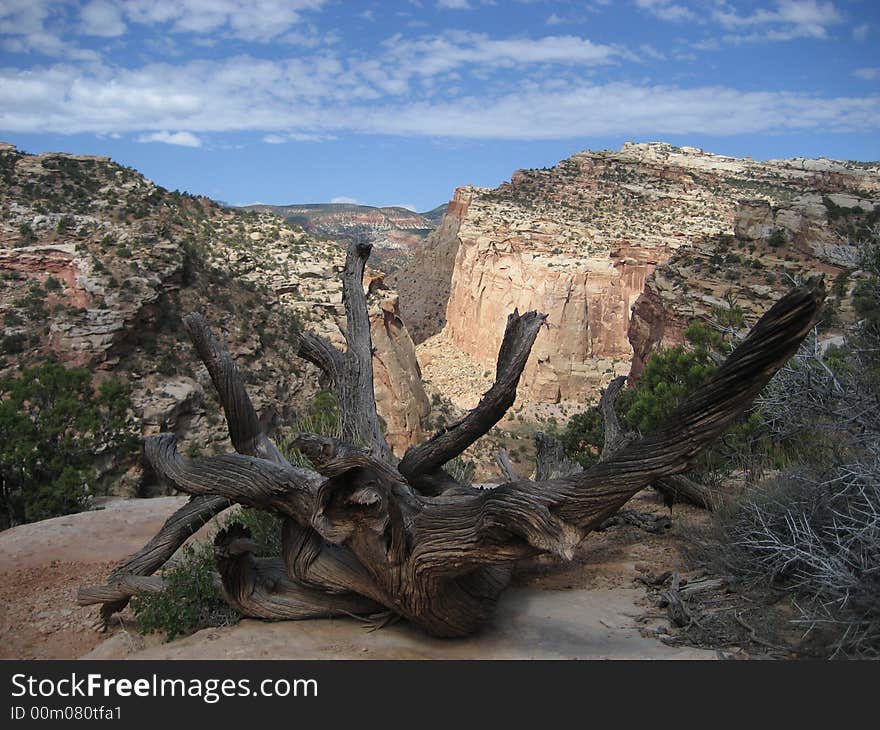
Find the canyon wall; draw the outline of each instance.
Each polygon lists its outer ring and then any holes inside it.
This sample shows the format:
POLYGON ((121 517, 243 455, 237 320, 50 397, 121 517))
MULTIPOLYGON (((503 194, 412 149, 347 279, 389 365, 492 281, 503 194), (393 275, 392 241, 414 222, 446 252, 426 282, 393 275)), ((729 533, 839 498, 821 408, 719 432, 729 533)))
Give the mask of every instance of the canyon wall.
POLYGON ((742 312, 745 327, 753 325, 794 283, 818 275, 824 275, 828 292, 826 309, 835 311, 835 316, 823 321, 820 329, 825 334, 831 333, 841 318, 852 316, 850 296, 851 286, 847 277, 837 278, 842 274, 857 271, 860 254, 859 245, 880 222, 880 190, 863 190, 858 194, 804 194, 791 201, 775 206, 762 199, 741 200, 734 213, 733 234, 712 236, 679 251, 647 279, 644 291, 634 305, 628 337, 634 351, 629 379, 636 380, 641 375, 652 352, 685 344, 685 331, 692 322, 717 320, 720 312, 734 305, 742 312))
POLYGON ((551 266, 537 254, 543 234, 529 233, 528 239, 518 238, 518 246, 462 234, 453 272, 444 336, 488 370, 493 370, 509 313, 517 309, 521 312, 535 309, 548 313, 547 325, 537 340, 520 384, 521 398, 532 402, 553 403, 563 400, 581 400, 622 364, 627 369, 631 350, 627 337, 631 306, 643 290, 647 276, 670 255, 668 247, 639 248, 630 244, 620 244, 603 257, 579 261, 577 266, 551 266))
POLYGON ((797 260, 803 270, 835 272, 853 253, 829 226, 828 213, 835 206, 855 208, 880 188, 878 165, 802 159, 759 161, 728 157, 662 143, 626 144, 619 151, 581 152, 551 168, 518 171, 497 189, 458 188, 445 219, 397 276, 402 315, 418 343, 432 336, 463 353, 488 371, 493 369, 508 313, 536 308, 549 314, 547 326, 538 337, 519 389, 521 403, 548 403, 595 400, 599 387, 616 374, 629 372, 633 358, 638 372, 653 347, 680 343, 697 299, 705 309, 722 304, 740 265, 723 259, 732 239, 760 252, 739 258, 749 263, 743 286, 734 287, 756 313, 786 280, 783 265, 797 260), (693 272, 683 287, 653 273, 658 265, 674 279, 677 266, 687 266, 688 256, 711 260, 711 270, 693 272), (770 267, 781 265, 773 286, 764 281, 769 271, 753 277, 766 260, 770 267), (700 281, 714 272, 722 281, 700 281))

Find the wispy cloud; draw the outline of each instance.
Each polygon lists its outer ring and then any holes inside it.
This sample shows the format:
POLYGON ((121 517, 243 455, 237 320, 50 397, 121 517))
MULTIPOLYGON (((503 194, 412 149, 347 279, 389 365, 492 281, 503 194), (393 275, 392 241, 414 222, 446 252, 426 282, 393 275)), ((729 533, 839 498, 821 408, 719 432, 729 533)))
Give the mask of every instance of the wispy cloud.
POLYGON ((86 35, 109 37, 115 37, 123 35, 127 31, 127 26, 123 19, 123 14, 121 6, 113 3, 108 0, 92 0, 80 11, 80 29, 86 35))
POLYGON ((662 20, 674 22, 690 21, 697 17, 695 13, 687 6, 670 0, 636 0, 637 6, 662 20))
POLYGON ((408 40, 397 34, 384 43, 391 58, 406 64, 404 68, 415 75, 430 76, 449 72, 463 66, 493 68, 523 66, 535 64, 555 64, 569 66, 612 64, 617 58, 632 56, 625 49, 612 45, 595 43, 588 39, 573 35, 547 36, 536 39, 521 38, 494 39, 484 34, 468 32, 448 32, 442 35, 425 37, 417 40, 408 40))
POLYGON ((832 2, 816 0, 778 0, 772 8, 760 8, 749 14, 740 14, 725 3, 712 13, 712 18, 724 28, 733 32, 724 38, 728 43, 741 43, 761 41, 782 41, 804 38, 823 39, 827 37, 829 28, 842 22, 844 18, 832 2))
POLYGON ((138 142, 145 143, 157 142, 172 145, 190 147, 202 147, 202 141, 195 135, 189 132, 180 132, 172 133, 165 131, 160 131, 153 133, 145 134, 138 137, 138 142))
POLYGON ((867 67, 863 68, 860 68, 854 71, 852 75, 867 81, 875 81, 880 80, 880 67, 867 67))
POLYGON ((0 4, 0 48, 10 54, 38 54, 55 58, 63 58, 80 61, 94 61, 100 57, 95 51, 82 48, 74 42, 63 39, 58 28, 51 27, 53 16, 65 10, 65 6, 51 3, 47 0, 3 0, 0 4))
MULTIPOLYGON (((705 2, 693 5, 673 0, 634 0, 635 4, 644 11, 664 21, 697 25, 719 34, 718 38, 705 38, 693 44, 695 48, 705 50, 719 48, 721 44, 738 45, 761 42, 784 41, 807 38, 824 39, 829 37, 829 29, 843 22, 844 16, 830 0, 778 0, 744 12, 728 0, 718 0, 714 3, 705 2)), ((853 31, 855 35, 864 35, 868 31, 861 26, 853 31)))

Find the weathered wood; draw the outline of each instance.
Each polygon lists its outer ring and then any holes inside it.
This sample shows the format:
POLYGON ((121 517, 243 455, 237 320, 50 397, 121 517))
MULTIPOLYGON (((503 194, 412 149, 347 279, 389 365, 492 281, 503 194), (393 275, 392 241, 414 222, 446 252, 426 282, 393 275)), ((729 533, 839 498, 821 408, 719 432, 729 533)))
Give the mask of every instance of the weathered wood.
POLYGON ((294 619, 323 618, 344 615, 373 613, 381 609, 380 605, 353 592, 332 592, 307 586, 290 578, 282 561, 276 558, 256 559, 252 553, 256 547, 246 529, 239 525, 233 525, 218 533, 214 542, 223 595, 231 606, 247 617, 270 619, 294 619))
POLYGON ((193 498, 168 518, 159 532, 139 551, 125 560, 112 572, 103 586, 81 586, 78 591, 78 601, 80 605, 102 604, 100 618, 105 625, 114 614, 124 609, 132 594, 125 582, 130 576, 150 576, 167 562, 183 543, 214 517, 232 504, 227 498, 213 494, 193 498))
POLYGON ((373 352, 369 318, 363 283, 365 265, 371 251, 371 245, 354 240, 349 243, 343 273, 343 302, 346 314, 347 327, 344 332, 347 348, 343 353, 324 338, 309 332, 299 333, 297 354, 318 366, 333 382, 336 387, 342 425, 342 439, 351 444, 363 445, 376 457, 394 464, 396 460, 383 435, 375 402, 372 357, 373 352))
POLYGON ((536 462, 535 481, 541 481, 569 476, 583 470, 580 465, 566 457, 563 444, 556 438, 543 432, 536 432, 534 438, 536 446, 536 462))
MULTIPOLYGON (((626 376, 619 376, 610 382, 602 394, 598 407, 603 419, 604 431, 604 444, 599 460, 603 461, 610 458, 628 444, 638 440, 638 434, 625 431, 620 424, 615 408, 617 399, 626 381, 626 376)), ((719 496, 715 491, 682 475, 672 475, 656 480, 651 486, 663 495, 665 501, 670 505, 676 502, 686 502, 712 511, 718 506, 719 496)))
POLYGON ((231 442, 238 453, 258 457, 279 463, 287 463, 275 444, 265 433, 260 419, 253 406, 240 374, 231 356, 219 345, 203 317, 194 313, 184 317, 184 324, 198 354, 208 371, 216 390, 225 415, 231 442))
POLYGON ((596 530, 604 530, 616 525, 631 525, 650 533, 658 533, 671 528, 672 524, 670 517, 667 515, 659 515, 649 512, 639 512, 629 509, 622 509, 602 522, 596 530))
POLYGON ((604 430, 604 444, 600 458, 609 457, 622 446, 626 438, 626 434, 621 427, 615 408, 616 401, 627 379, 625 376, 619 376, 611 381, 602 393, 598 408, 603 418, 604 430))
POLYGON ((722 494, 714 489, 691 479, 684 475, 673 475, 656 481, 652 486, 663 495, 667 503, 685 502, 712 512, 719 507, 723 500, 722 494))
MULTIPOLYGON (((436 474, 444 464, 459 455, 494 426, 514 403, 519 380, 539 331, 547 316, 533 311, 521 315, 515 310, 509 317, 497 360, 495 382, 479 403, 460 420, 443 428, 431 438, 420 445, 409 448, 398 466, 399 471, 414 487, 419 488, 420 483, 428 484, 426 477, 436 474)), ((435 490, 424 489, 425 493, 436 493, 435 490)))
POLYGON ((514 467, 507 451, 503 448, 499 448, 496 455, 496 461, 505 477, 510 481, 518 481, 522 479, 514 467))
MULTIPOLYGON (((321 478, 313 472, 293 467, 267 435, 250 399, 242 378, 232 358, 219 344, 202 316, 193 313, 183 319, 198 354, 208 370, 225 415, 232 445, 243 458, 251 457, 275 464, 291 478, 316 491, 321 478)), ((148 585, 136 579, 140 576, 149 576, 164 565, 186 540, 214 517, 234 502, 206 493, 192 499, 166 522, 162 529, 146 546, 115 569, 104 586, 82 586, 77 593, 80 605, 102 603, 101 620, 105 625, 112 615, 125 607, 138 585, 148 585)), ((357 574, 361 577, 359 587, 368 594, 378 590, 350 552, 343 549, 319 550, 313 544, 313 552, 324 556, 311 572, 311 564, 291 558, 286 562, 300 566, 300 578, 331 591, 339 589, 339 580, 353 580, 357 574)), ((303 539, 310 543, 323 542, 311 528, 302 527, 303 539)), ((146 457, 158 467, 162 477, 162 457, 146 457)), ((160 446, 148 441, 145 448, 160 446)), ((256 594, 250 602, 258 601, 260 594, 256 594)))
MULTIPOLYGON (((816 319, 822 293, 800 287, 776 303, 716 373, 651 437, 623 441, 592 468, 569 475, 535 481, 514 479, 492 490, 431 487, 431 478, 443 481, 442 466, 492 427, 514 401, 517 383, 545 316, 533 313, 511 315, 498 360, 496 382, 475 410, 422 445, 409 450, 399 464, 388 463, 371 430, 359 445, 304 433, 296 442, 321 473, 295 468, 285 461, 240 453, 190 460, 178 454, 173 434, 149 438, 144 452, 156 471, 181 491, 199 497, 227 500, 275 512, 284 517, 282 560, 255 560, 246 534, 230 527, 218 541, 218 562, 229 601, 250 615, 284 619, 372 611, 379 605, 436 636, 462 636, 478 629, 491 615, 517 561, 547 552, 568 558, 589 532, 600 527, 637 492, 651 483, 682 474, 695 456, 737 417, 795 350, 816 319)), ((364 343, 366 301, 350 288, 368 252, 355 246, 347 266, 350 350, 364 343)), ((257 444, 247 409, 230 409, 245 424, 234 427, 237 444, 257 444)), ((364 351, 346 361, 363 363, 364 351)))

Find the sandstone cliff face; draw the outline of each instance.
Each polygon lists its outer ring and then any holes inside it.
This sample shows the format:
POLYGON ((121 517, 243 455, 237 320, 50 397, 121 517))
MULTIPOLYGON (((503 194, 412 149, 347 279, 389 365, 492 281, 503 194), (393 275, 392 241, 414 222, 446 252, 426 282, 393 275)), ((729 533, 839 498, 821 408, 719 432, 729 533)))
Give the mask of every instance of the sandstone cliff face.
MULTIPOLYGON (((763 201, 741 209, 737 219, 743 236, 773 236, 819 266, 831 266, 850 255, 828 231, 822 195, 846 201, 880 189, 877 167, 822 160, 782 160, 765 162, 714 155, 695 148, 679 148, 660 143, 626 144, 620 151, 580 152, 551 169, 518 171, 498 189, 460 188, 444 222, 424 243, 412 264, 398 276, 403 316, 420 341, 444 328, 439 336, 484 367, 492 370, 508 313, 515 308, 548 312, 548 327, 539 335, 520 387, 521 402, 546 403, 593 400, 599 387, 616 373, 629 371, 633 350, 629 334, 633 307, 655 270, 678 252, 698 248, 718 235, 733 237, 736 208, 744 198, 763 201), (795 213, 782 205, 804 198, 795 213)), ((661 295, 655 291, 636 307, 638 321, 632 322, 637 353, 655 338, 659 323, 652 320, 661 295)), ((679 342, 682 333, 673 327, 664 341, 679 342)))
POLYGON ((639 249, 622 243, 604 257, 585 260, 577 267, 553 267, 537 253, 541 246, 537 237, 549 235, 552 244, 553 224, 546 223, 542 233, 521 234, 516 246, 509 242, 503 246, 481 237, 470 237, 463 231, 451 283, 451 295, 448 302, 444 335, 488 370, 493 370, 509 312, 536 309, 548 313, 547 325, 535 345, 521 382, 520 391, 523 400, 545 403, 581 399, 596 388, 609 372, 616 372, 615 364, 629 361, 630 348, 627 336, 630 308, 643 289, 647 275, 668 256, 668 248, 639 249))

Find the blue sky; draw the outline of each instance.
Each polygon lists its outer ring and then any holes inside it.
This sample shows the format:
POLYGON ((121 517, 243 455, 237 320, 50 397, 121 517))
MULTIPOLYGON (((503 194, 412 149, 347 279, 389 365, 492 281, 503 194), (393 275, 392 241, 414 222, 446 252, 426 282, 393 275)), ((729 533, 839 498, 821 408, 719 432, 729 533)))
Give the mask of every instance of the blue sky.
POLYGON ((207 195, 235 204, 347 201, 428 209, 448 200, 457 184, 497 185, 519 167, 547 167, 581 149, 618 148, 625 140, 664 141, 761 159, 799 155, 880 160, 880 2, 876 0, 600 0, 548 2, 540 0, 402 0, 395 2, 307 0, 0 0, 0 138, 32 153, 53 150, 109 155, 165 186, 207 195))

